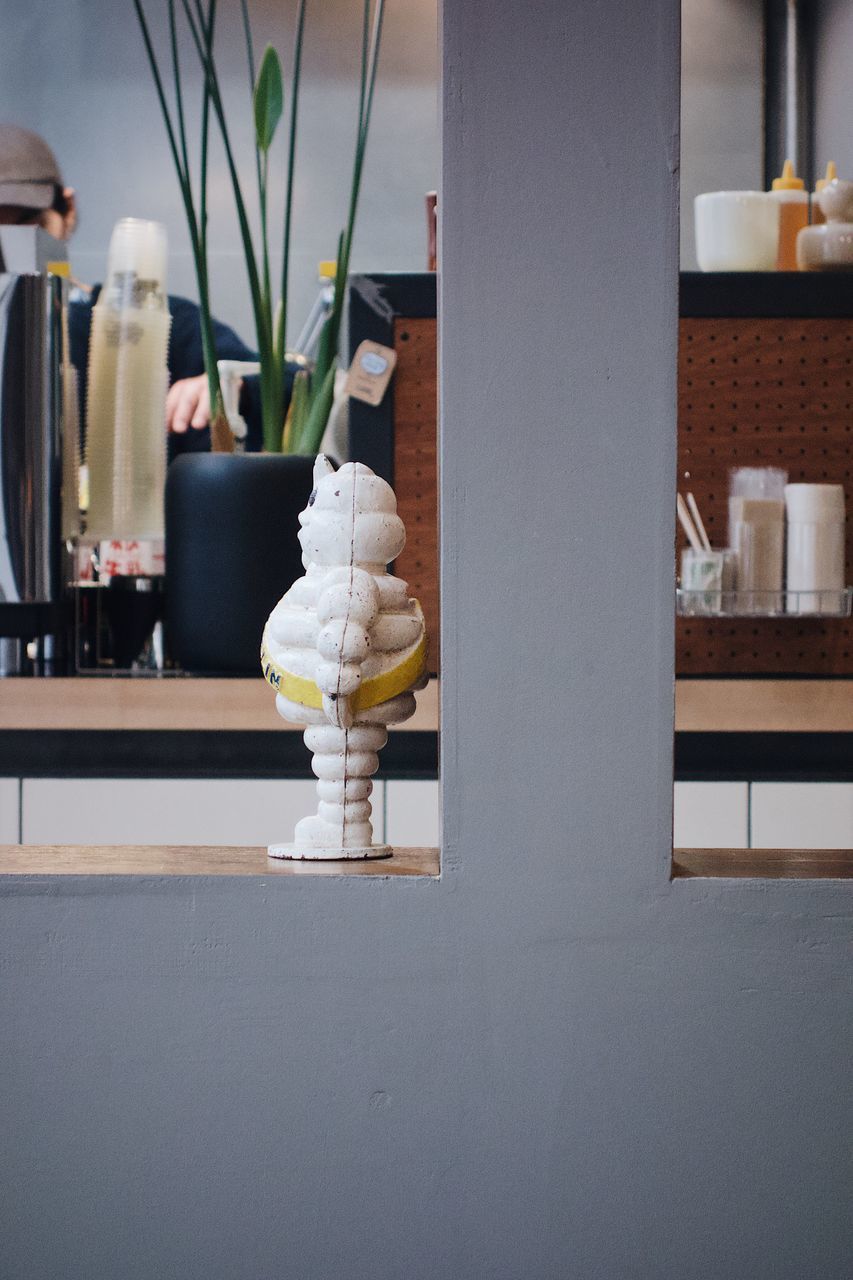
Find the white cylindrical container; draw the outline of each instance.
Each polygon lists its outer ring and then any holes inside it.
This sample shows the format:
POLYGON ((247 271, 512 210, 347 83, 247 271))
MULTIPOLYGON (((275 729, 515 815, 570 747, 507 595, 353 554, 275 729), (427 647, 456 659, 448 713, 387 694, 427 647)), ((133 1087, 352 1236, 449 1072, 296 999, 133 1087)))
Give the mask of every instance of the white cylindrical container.
POLYGON ((699 267, 704 272, 727 271, 770 271, 775 269, 778 249, 779 205, 769 193, 753 191, 722 191, 699 194, 694 201, 696 250, 699 267))
POLYGON ((92 540, 162 538, 164 534, 164 495, 166 456, 165 402, 168 385, 167 355, 170 320, 165 290, 166 233, 159 223, 124 218, 117 223, 110 244, 108 278, 92 313, 88 366, 86 456, 89 479, 88 535, 92 540))
POLYGON ((785 488, 785 502, 787 518, 787 566, 786 571, 787 611, 791 613, 833 613, 842 611, 840 595, 845 586, 845 498, 843 486, 831 484, 788 484, 785 488))

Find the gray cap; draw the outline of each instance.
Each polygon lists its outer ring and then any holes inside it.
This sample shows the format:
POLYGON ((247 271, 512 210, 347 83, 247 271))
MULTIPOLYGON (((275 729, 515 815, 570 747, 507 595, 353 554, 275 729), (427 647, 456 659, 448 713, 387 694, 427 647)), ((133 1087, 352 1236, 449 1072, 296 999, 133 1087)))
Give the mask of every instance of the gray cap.
POLYGON ((30 209, 45 210, 53 204, 55 187, 63 183, 55 156, 43 139, 36 134, 13 124, 0 124, 0 206, 7 205, 30 209))

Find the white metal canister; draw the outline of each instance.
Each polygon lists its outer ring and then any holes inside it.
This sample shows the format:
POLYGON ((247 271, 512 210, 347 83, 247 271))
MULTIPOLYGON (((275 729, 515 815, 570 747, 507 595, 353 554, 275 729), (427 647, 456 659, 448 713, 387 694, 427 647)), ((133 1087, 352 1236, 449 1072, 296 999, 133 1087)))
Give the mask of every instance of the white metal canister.
POLYGON ((838 594, 845 588, 845 498, 843 486, 831 484, 788 484, 785 488, 785 502, 787 518, 787 555, 786 584, 788 592, 787 611, 794 613, 838 612, 840 607, 838 594))

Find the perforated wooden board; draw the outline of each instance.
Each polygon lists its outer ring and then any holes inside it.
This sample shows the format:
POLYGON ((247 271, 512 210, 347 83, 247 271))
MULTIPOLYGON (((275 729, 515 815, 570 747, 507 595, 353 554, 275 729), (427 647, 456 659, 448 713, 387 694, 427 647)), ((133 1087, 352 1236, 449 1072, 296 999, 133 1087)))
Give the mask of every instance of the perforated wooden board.
POLYGON ((398 319, 394 320, 394 345, 398 359, 393 383, 394 405, 394 480, 399 512, 407 529, 407 544, 395 566, 395 572, 409 583, 410 591, 423 605, 429 640, 429 664, 432 675, 439 671, 438 508, 437 463, 437 374, 436 319, 398 319))
MULTIPOLYGON (((843 483, 849 511, 853 495, 853 323, 852 319, 694 318, 681 320, 678 389, 678 487, 695 493, 713 546, 727 545, 728 472, 734 466, 771 465, 787 469, 790 481, 843 483)), ((853 629, 849 620, 678 618, 676 629, 676 670, 679 675, 720 674, 853 675, 853 629)), ((853 568, 853 525, 848 514, 847 531, 848 582, 853 568)), ((685 539, 678 529, 678 556, 685 539)))

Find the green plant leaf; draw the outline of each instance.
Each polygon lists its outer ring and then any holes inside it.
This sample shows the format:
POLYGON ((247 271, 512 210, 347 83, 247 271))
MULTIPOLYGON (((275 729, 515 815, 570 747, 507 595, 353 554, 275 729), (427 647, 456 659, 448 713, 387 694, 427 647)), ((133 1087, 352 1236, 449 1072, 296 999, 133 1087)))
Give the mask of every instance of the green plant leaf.
POLYGON ((301 454, 314 455, 318 452, 328 421, 333 404, 336 369, 336 361, 332 362, 322 382, 313 395, 310 410, 299 437, 295 437, 295 451, 301 454))
POLYGON ((272 45, 267 45, 263 55, 255 86, 253 103, 257 146, 263 153, 268 151, 283 111, 283 90, 281 66, 278 54, 272 45))
POLYGON ((286 453, 295 453, 308 416, 310 375, 304 370, 300 370, 295 376, 293 384, 290 409, 287 422, 285 428, 282 451, 286 453))

